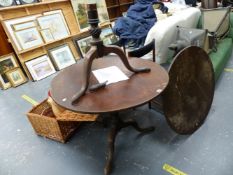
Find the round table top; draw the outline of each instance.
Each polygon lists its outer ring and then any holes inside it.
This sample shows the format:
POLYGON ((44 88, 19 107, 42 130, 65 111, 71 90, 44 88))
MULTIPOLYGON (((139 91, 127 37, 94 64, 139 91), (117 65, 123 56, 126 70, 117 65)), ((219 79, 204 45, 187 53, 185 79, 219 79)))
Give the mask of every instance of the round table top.
MULTIPOLYGON (((63 70, 52 80, 51 87, 51 95, 54 101, 59 105, 65 108, 76 112, 89 113, 105 113, 118 111, 138 106, 144 104, 148 102, 152 99, 160 94, 166 87, 168 83, 169 79, 168 74, 164 68, 157 64, 151 61, 137 58, 130 58, 129 62, 132 67, 138 68, 143 67, 147 67, 152 70, 148 73, 134 73, 128 70, 117 56, 115 57, 106 57, 93 60, 92 70, 95 70, 112 66, 116 66, 122 70, 130 79, 122 81, 116 83, 110 84, 103 88, 97 90, 93 92, 87 90, 85 94, 80 98, 76 104, 72 105, 71 103, 73 95, 79 91, 80 91, 81 87, 83 67, 83 60, 77 61, 79 62, 63 70)), ((92 72, 91 74, 89 84, 89 86, 98 83, 92 72)))

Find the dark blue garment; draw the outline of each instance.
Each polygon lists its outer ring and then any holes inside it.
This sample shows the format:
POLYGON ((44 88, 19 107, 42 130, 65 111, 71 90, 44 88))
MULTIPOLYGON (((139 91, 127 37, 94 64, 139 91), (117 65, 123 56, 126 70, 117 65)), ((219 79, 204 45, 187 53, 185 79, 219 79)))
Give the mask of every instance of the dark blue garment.
POLYGON ((159 1, 155 0, 136 0, 136 3, 145 4, 152 4, 159 1))
MULTIPOLYGON (((133 5, 131 5, 127 12, 127 17, 122 17, 118 18, 113 29, 114 33, 117 35, 127 43, 127 40, 130 40, 132 43, 132 40, 139 40, 144 42, 148 32, 157 20, 156 17, 152 4, 156 0, 151 1, 147 0, 139 0, 133 5)), ((135 47, 138 47, 139 45, 144 44, 137 41, 134 42, 136 43, 135 47)))

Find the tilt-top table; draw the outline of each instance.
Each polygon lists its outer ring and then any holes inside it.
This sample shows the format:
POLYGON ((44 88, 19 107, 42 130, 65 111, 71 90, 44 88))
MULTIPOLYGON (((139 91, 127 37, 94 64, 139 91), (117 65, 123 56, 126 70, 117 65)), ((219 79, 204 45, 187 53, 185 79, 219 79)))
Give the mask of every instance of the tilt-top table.
POLYGON ((141 132, 153 131, 155 127, 144 128, 140 128, 136 122, 132 120, 126 122, 121 119, 119 115, 119 111, 136 107, 145 104, 160 94, 167 86, 169 79, 167 72, 159 65, 150 61, 137 58, 132 58, 128 59, 123 51, 118 46, 105 46, 100 38, 101 30, 98 26, 98 15, 96 7, 96 4, 88 4, 88 22, 91 26, 90 33, 92 35, 91 48, 82 60, 78 61, 78 63, 67 68, 62 71, 52 80, 51 87, 51 96, 56 103, 62 107, 75 112, 98 114, 111 113, 111 131, 108 138, 109 147, 106 166, 105 167, 105 175, 111 174, 112 166, 112 162, 114 150, 114 144, 117 133, 123 128, 128 126, 132 126, 137 130, 141 132), (105 68, 111 66, 116 66, 128 76, 128 80, 123 81, 112 84, 106 86, 106 82, 98 83, 92 72, 94 70, 105 68), (111 53, 115 53, 116 57, 108 56, 111 53))
MULTIPOLYGON (((106 113, 113 113, 112 127, 109 136, 109 150, 106 167, 105 168, 105 174, 109 174, 111 172, 112 162, 112 158, 114 150, 114 143, 117 132, 124 127, 131 125, 135 127, 138 131, 152 131, 152 128, 141 129, 136 122, 133 121, 123 122, 121 118, 117 115, 119 111, 136 107, 146 103, 160 94, 167 86, 169 79, 167 72, 159 65, 150 61, 137 58, 130 58, 129 63, 134 67, 148 67, 152 71, 145 73, 133 73, 127 69, 118 57, 107 56, 104 58, 100 58, 93 61, 92 68, 94 70, 111 66, 116 66, 122 70, 130 79, 108 85, 95 91, 88 91, 81 97, 77 103, 72 104, 72 96, 83 87, 81 85, 83 80, 81 76, 84 70, 84 59, 80 61, 76 64, 62 71, 52 80, 51 89, 51 94, 54 101, 61 106, 65 108, 76 112, 101 114, 106 113)), ((92 85, 97 83, 97 81, 93 74, 91 73, 89 85, 91 87, 92 85)))

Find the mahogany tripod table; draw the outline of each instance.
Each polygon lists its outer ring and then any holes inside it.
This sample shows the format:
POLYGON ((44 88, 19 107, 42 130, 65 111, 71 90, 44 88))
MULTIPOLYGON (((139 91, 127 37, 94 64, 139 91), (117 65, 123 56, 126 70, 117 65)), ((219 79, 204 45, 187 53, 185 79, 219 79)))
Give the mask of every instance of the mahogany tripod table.
MULTIPOLYGON (((112 66, 116 66, 122 70, 130 79, 108 85, 95 91, 86 91, 85 95, 81 96, 78 102, 72 105, 72 98, 74 94, 80 91, 81 85, 84 80, 81 75, 84 73, 84 59, 78 61, 78 63, 67 68, 62 71, 52 80, 51 87, 51 94, 54 101, 59 105, 69 110, 77 112, 98 114, 111 113, 111 130, 108 137, 109 148, 108 152, 107 161, 105 168, 105 175, 110 174, 112 167, 112 161, 114 150, 114 144, 117 133, 121 129, 128 126, 132 126, 137 130, 141 132, 148 131, 153 131, 154 127, 144 128, 140 128, 138 124, 134 121, 129 121, 125 122, 120 117, 118 112, 127 109, 133 108, 147 103, 154 98, 161 94, 168 84, 169 78, 168 73, 159 65, 151 61, 135 58, 130 58, 129 63, 134 67, 145 67, 150 68, 151 72, 139 73, 134 73, 128 70, 117 56, 105 56, 104 58, 94 59, 92 66, 92 70, 95 70, 112 66)), ((89 87, 98 82, 91 72, 89 84, 89 87)))

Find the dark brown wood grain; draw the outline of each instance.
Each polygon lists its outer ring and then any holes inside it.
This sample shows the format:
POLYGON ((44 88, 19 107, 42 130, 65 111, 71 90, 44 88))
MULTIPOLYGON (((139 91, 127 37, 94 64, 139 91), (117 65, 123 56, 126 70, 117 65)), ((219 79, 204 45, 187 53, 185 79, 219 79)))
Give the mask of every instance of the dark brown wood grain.
MULTIPOLYGON (((111 66, 116 66, 120 68, 126 75, 130 77, 129 80, 127 80, 112 84, 108 85, 104 88, 98 90, 94 92, 87 91, 85 95, 81 97, 77 104, 73 105, 71 103, 73 94, 80 90, 84 81, 81 75, 82 75, 84 69, 83 65, 86 59, 81 60, 76 64, 62 71, 52 80, 51 87, 51 91, 52 97, 56 103, 70 110, 79 112, 88 113, 105 113, 117 111, 130 108, 141 105, 149 101, 160 94, 164 89, 167 85, 169 80, 167 72, 163 68, 157 64, 150 61, 145 60, 136 58, 129 59, 129 64, 136 68, 139 67, 147 67, 151 69, 151 72, 147 73, 139 73, 135 74, 127 69, 122 62, 119 57, 114 57, 106 56, 106 57, 93 60, 92 70, 94 70, 111 66)), ((97 83, 97 81, 91 72, 89 87, 97 83)))
POLYGON ((192 46, 184 49, 176 55, 173 62, 170 67, 169 72, 169 83, 166 89, 163 94, 163 105, 164 113, 169 125, 179 134, 190 134, 197 130, 202 124, 207 116, 211 106, 214 94, 214 90, 215 84, 213 67, 208 55, 204 50, 196 46, 192 46))

